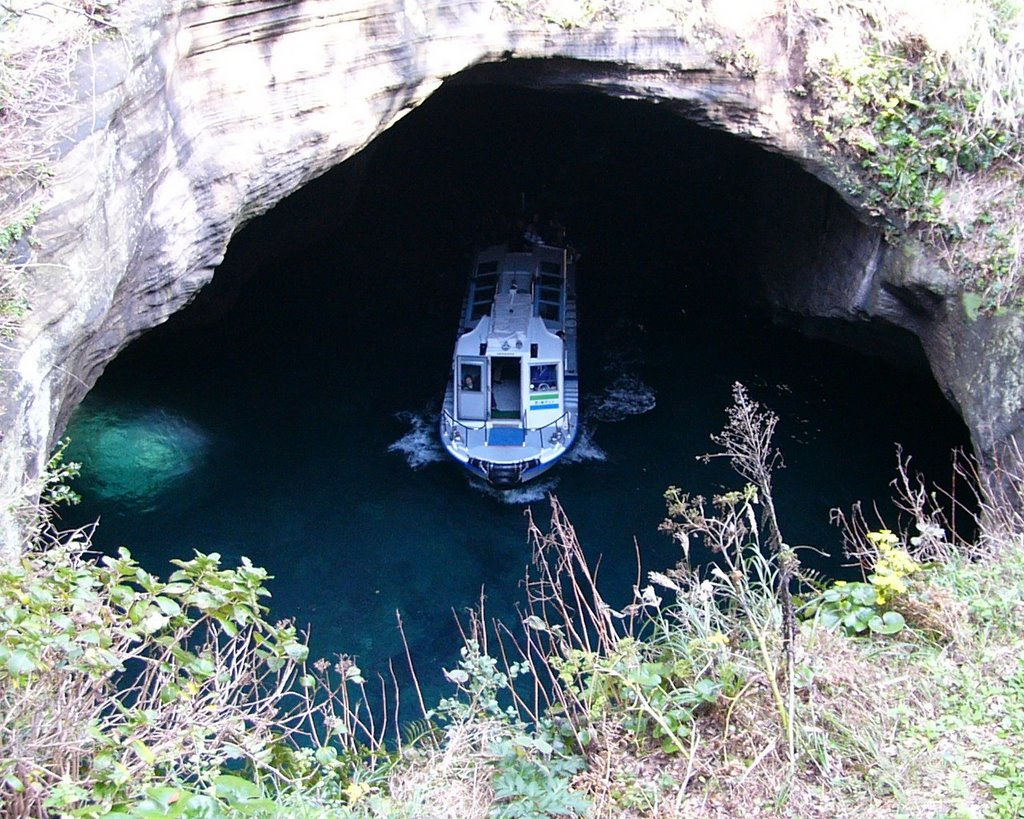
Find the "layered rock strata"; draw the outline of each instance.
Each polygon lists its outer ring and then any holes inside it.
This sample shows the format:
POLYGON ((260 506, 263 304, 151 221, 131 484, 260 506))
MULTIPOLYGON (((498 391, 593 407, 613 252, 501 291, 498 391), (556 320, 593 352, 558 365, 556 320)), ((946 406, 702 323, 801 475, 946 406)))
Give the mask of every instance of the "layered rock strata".
MULTIPOLYGON (((806 182, 808 172, 829 186, 833 182, 801 117, 801 99, 790 92, 799 82, 781 25, 767 17, 737 39, 683 31, 674 19, 652 13, 580 30, 515 21, 506 4, 469 0, 386 0, 370 3, 334 0, 275 3, 259 0, 168 2, 125 0, 115 36, 102 39, 82 55, 78 102, 66 110, 69 138, 63 146, 34 236, 38 247, 30 271, 31 310, 12 348, 4 352, 3 438, 0 442, 0 497, 17 498, 40 472, 72 409, 126 343, 180 309, 212 277, 235 230, 313 178, 353 156, 445 82, 460 77, 566 91, 585 90, 660 104, 700 124, 729 132, 787 160, 753 196, 764 220, 754 259, 766 294, 775 307, 800 315, 888 323, 918 336, 935 377, 970 427, 977 451, 985 456, 1020 437, 1024 379, 1020 372, 1021 324, 1015 317, 969 318, 956 287, 922 251, 886 245, 879 230, 840 198, 806 182), (759 70, 747 71, 732 58, 739 43, 754 52, 759 70), (790 185, 786 206, 780 208, 779 185, 790 185)), ((9 554, 21 544, 17 517, 5 510, 0 535, 9 554)))

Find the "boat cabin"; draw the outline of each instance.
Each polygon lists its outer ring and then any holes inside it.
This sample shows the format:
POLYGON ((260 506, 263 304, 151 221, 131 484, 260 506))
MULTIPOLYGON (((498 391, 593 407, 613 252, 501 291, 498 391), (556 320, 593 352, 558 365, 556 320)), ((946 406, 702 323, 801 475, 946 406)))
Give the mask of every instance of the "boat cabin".
MULTIPOLYGON (((501 422, 514 422, 521 443, 527 429, 546 426, 564 414, 564 343, 561 335, 565 310, 564 249, 548 248, 550 254, 525 253, 481 254, 467 298, 463 326, 473 328, 462 333, 456 346, 456 419, 465 422, 496 422, 496 429, 506 428, 501 422)), ((496 433, 502 439, 517 437, 511 423, 505 433, 496 433)))
POLYGON ((571 446, 576 434, 579 397, 576 363, 575 271, 573 254, 565 248, 536 245, 524 252, 509 252, 505 246, 489 247, 477 255, 463 305, 450 378, 441 419, 441 435, 448 452, 472 471, 496 486, 515 486, 545 471, 571 446))

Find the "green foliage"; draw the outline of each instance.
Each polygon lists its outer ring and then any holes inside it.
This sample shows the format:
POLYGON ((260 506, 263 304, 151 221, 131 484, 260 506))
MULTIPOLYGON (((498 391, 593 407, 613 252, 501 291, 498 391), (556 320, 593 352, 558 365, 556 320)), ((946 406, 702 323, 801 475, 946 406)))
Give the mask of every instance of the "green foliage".
POLYGON ((307 651, 290 623, 269 624, 264 618, 265 572, 244 559, 237 569, 222 569, 218 555, 195 554, 163 581, 141 568, 127 550, 95 562, 86 558, 78 541, 40 553, 33 553, 0 569, 0 702, 6 717, 0 725, 0 778, 6 800, 30 815, 43 800, 52 812, 94 815, 135 803, 148 789, 189 781, 191 788, 216 787, 221 765, 232 759, 264 758, 272 745, 273 704, 257 694, 289 679, 294 665, 304 659, 307 651))
MULTIPOLYGON (((961 259, 958 265, 958 272, 965 285, 976 295, 977 301, 965 304, 965 309, 972 320, 977 318, 978 311, 993 312, 1005 307, 1019 308, 1024 307, 1024 293, 1018 292, 1018 274, 1020 262, 1016 233, 1018 229, 1012 220, 1012 214, 1022 203, 1010 201, 997 203, 1003 212, 1000 225, 989 222, 987 210, 968 230, 971 235, 962 238, 983 249, 973 257, 961 259), (1005 224, 1009 216, 1010 224, 1005 224)), ((1018 192, 1017 199, 1024 199, 1024 194, 1018 192)))
POLYGON ((25 216, 9 224, 0 227, 0 260, 5 259, 15 246, 35 224, 41 211, 38 204, 33 206, 25 216))
POLYGON ((1024 660, 1018 658, 1008 667, 996 653, 984 657, 987 661, 978 665, 960 664, 953 668, 937 668, 928 696, 927 712, 915 714, 906 726, 906 744, 910 753, 919 754, 937 747, 962 747, 966 752, 957 756, 956 767, 965 767, 984 789, 988 798, 983 816, 1004 819, 1021 816, 1024 811, 1024 693, 1024 660))
POLYGON ((483 721, 491 725, 495 734, 486 751, 488 766, 492 772, 491 784, 494 791, 494 803, 489 814, 497 819, 523 819, 527 817, 583 815, 587 810, 588 802, 571 788, 571 778, 585 767, 585 760, 572 749, 550 719, 541 718, 532 729, 520 720, 518 711, 511 705, 501 707, 500 697, 511 695, 511 684, 520 676, 531 672, 527 662, 509 664, 506 671, 499 670, 499 661, 488 655, 477 638, 469 638, 463 647, 458 668, 444 673, 447 679, 458 686, 459 696, 444 699, 430 716, 437 715, 452 727, 469 722, 483 721))
POLYGON ((586 706, 591 722, 613 717, 643 746, 652 740, 666 754, 683 750, 698 708, 717 702, 723 684, 712 676, 701 674, 690 651, 675 652, 653 640, 641 641, 624 636, 613 650, 603 655, 579 650, 571 652, 567 658, 552 658, 551 664, 561 679, 586 706))
POLYGON ((939 251, 952 273, 966 288, 981 295, 981 310, 1024 306, 1024 281, 1021 276, 1021 242, 1017 225, 1022 204, 1020 181, 1022 93, 1019 37, 1009 35, 1017 14, 975 7, 975 29, 964 40, 973 44, 957 55, 933 51, 923 37, 907 36, 897 44, 869 25, 865 33, 872 45, 858 62, 826 61, 812 67, 815 110, 812 120, 819 134, 841 160, 834 169, 845 186, 874 215, 885 218, 890 237, 910 228, 939 251), (987 18, 991 31, 981 31, 987 18))
POLYGON ((995 127, 969 129, 964 126, 979 104, 978 92, 955 80, 934 52, 912 53, 905 45, 893 51, 876 50, 854 69, 833 65, 828 77, 818 77, 838 103, 819 116, 816 122, 828 141, 845 144, 855 153, 872 186, 866 203, 880 215, 892 208, 910 222, 939 222, 945 182, 955 170, 971 172, 990 167, 1011 145, 1013 136, 995 127))
POLYGON ((460 651, 461 658, 457 669, 444 672, 447 679, 458 686, 462 696, 443 699, 428 718, 435 714, 449 721, 483 717, 514 721, 518 718, 518 713, 512 705, 503 706, 499 701, 502 694, 510 690, 510 684, 521 674, 530 673, 529 665, 525 663, 510 666, 507 673, 500 670, 498 660, 483 651, 478 640, 470 638, 460 651))
POLYGON ((896 634, 906 625, 900 612, 883 610, 877 589, 869 583, 836 581, 833 585, 814 598, 801 613, 807 619, 817 617, 819 622, 828 629, 842 628, 849 636, 869 632, 880 634, 896 634))
MULTIPOLYGON (((28 302, 23 298, 5 297, 0 294, 0 327, 4 327, 12 322, 24 317, 29 308, 28 302)), ((11 337, 9 333, 4 337, 11 337)))
POLYGON ((209 793, 199 793, 187 787, 157 786, 148 788, 143 796, 123 810, 116 810, 102 815, 107 819, 234 819, 239 817, 284 815, 282 806, 266 796, 260 785, 236 775, 224 774, 215 777, 209 793))
POLYGON ((71 488, 70 482, 79 475, 81 464, 77 462, 64 462, 65 453, 70 443, 70 438, 63 438, 48 462, 43 490, 41 494, 41 501, 46 508, 51 509, 62 504, 77 505, 81 500, 81 496, 71 488))
POLYGON ((876 557, 872 573, 868 575, 867 582, 855 582, 837 581, 813 598, 800 612, 807 619, 816 618, 828 629, 842 628, 849 636, 869 632, 890 636, 904 629, 905 620, 902 614, 894 608, 894 603, 908 591, 907 578, 922 569, 921 564, 914 560, 900 544, 898 537, 888 529, 868 532, 867 539, 876 551, 876 557))
POLYGON ((585 815, 589 806, 587 800, 571 789, 571 778, 585 767, 584 760, 579 756, 557 754, 554 746, 541 734, 518 733, 512 737, 503 739, 492 746, 491 751, 497 758, 492 762, 495 772, 492 781, 495 802, 489 814, 496 819, 531 819, 537 817, 574 816, 585 815))

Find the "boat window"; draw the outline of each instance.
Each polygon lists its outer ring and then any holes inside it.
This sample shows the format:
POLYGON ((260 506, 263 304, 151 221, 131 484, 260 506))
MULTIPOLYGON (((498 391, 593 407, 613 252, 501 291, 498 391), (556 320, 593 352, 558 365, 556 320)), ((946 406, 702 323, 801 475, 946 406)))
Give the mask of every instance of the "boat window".
POLYGON ((541 262, 540 268, 542 274, 554 275, 556 277, 560 279, 561 277, 561 264, 553 262, 541 262))
POLYGON ((497 262, 486 262, 479 265, 477 275, 473 282, 470 302, 469 320, 474 321, 490 312, 490 307, 494 297, 498 279, 497 262))
POLYGON ((482 382, 481 377, 481 364, 474 364, 462 363, 460 371, 460 384, 463 391, 476 392, 480 391, 482 382))
POLYGON ((544 392, 557 389, 557 365, 553 363, 545 364, 532 364, 530 367, 530 392, 544 392))
POLYGON ((557 303, 541 302, 538 307, 538 315, 543 319, 556 322, 561 321, 561 312, 560 307, 557 303))

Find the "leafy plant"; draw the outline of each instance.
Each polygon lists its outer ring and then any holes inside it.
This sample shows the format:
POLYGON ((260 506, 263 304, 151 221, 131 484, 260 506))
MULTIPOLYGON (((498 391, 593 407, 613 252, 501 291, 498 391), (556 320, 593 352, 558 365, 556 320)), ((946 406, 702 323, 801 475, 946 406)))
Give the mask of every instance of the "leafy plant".
POLYGON ((851 635, 868 632, 887 635, 895 634, 905 627, 905 618, 893 605, 908 591, 907 578, 924 568, 900 544, 899 538, 887 528, 867 533, 867 538, 876 553, 873 570, 867 577, 867 582, 837 581, 807 603, 800 614, 807 619, 816 618, 828 629, 840 628, 851 635))
POLYGON ((572 789, 572 778, 586 766, 580 756, 557 754, 552 744, 540 734, 518 733, 512 737, 503 739, 490 748, 496 758, 492 763, 495 773, 492 782, 495 802, 489 814, 496 819, 530 819, 534 817, 579 816, 586 814, 589 804, 583 796, 572 789))
POLYGON ((1020 121, 1022 87, 1019 80, 1020 43, 998 25, 1014 26, 1012 13, 988 32, 982 21, 991 11, 977 5, 971 49, 954 56, 932 49, 925 38, 909 35, 895 41, 885 29, 868 26, 864 36, 869 45, 859 60, 829 58, 810 67, 816 104, 812 120, 820 136, 840 160, 835 169, 852 195, 859 197, 871 214, 885 218, 890 238, 911 229, 939 251, 951 271, 969 290, 981 294, 983 310, 1021 303, 1021 244, 1016 225, 1020 202, 1018 166, 1022 152, 1020 121), (1001 214, 993 226, 992 212, 1001 214))
POLYGON ((276 709, 308 651, 290 623, 270 624, 263 618, 266 572, 244 560, 238 569, 223 569, 216 553, 174 562, 178 567, 165 582, 142 569, 127 550, 93 563, 84 553, 84 540, 74 540, 43 552, 30 554, 0 570, 0 700, 4 716, 0 723, 0 776, 7 805, 19 815, 34 815, 43 802, 52 811, 109 810, 132 802, 149 788, 179 781, 210 785, 230 758, 262 764, 282 727, 276 709))
POLYGON ((80 495, 71 488, 71 483, 79 474, 82 465, 76 461, 64 462, 66 451, 71 442, 70 438, 62 439, 48 462, 43 489, 41 495, 41 501, 45 509, 52 511, 55 507, 63 504, 76 505, 81 501, 80 495))
POLYGON ((458 686, 459 696, 444 699, 430 716, 436 715, 448 723, 449 731, 469 722, 486 721, 491 727, 491 737, 485 749, 488 767, 492 772, 493 804, 489 814, 498 819, 516 819, 528 817, 583 815, 589 802, 571 788, 571 778, 585 767, 585 760, 568 746, 549 718, 538 718, 533 729, 523 722, 515 705, 502 706, 498 698, 513 696, 512 684, 519 676, 531 673, 527 662, 507 664, 503 672, 498 660, 486 654, 486 641, 478 638, 480 623, 474 617, 472 635, 464 643, 458 668, 445 672, 446 678, 458 686))
POLYGON ((823 626, 830 629, 840 628, 850 635, 860 634, 868 631, 881 634, 896 634, 906 625, 903 617, 898 611, 887 611, 882 608, 877 589, 869 583, 837 581, 813 599, 801 613, 807 620, 816 617, 823 626))
POLYGON ((17 220, 0 227, 0 259, 6 258, 16 245, 36 223, 40 212, 40 207, 37 203, 31 207, 27 213, 17 220))
POLYGON ((643 745, 649 737, 667 754, 684 750, 698 708, 717 702, 722 686, 714 677, 697 673, 686 657, 665 652, 665 656, 658 658, 659 650, 655 642, 642 642, 624 636, 610 653, 603 655, 580 651, 572 652, 568 658, 551 658, 551 665, 584 705, 591 720, 602 720, 613 716, 643 745))

